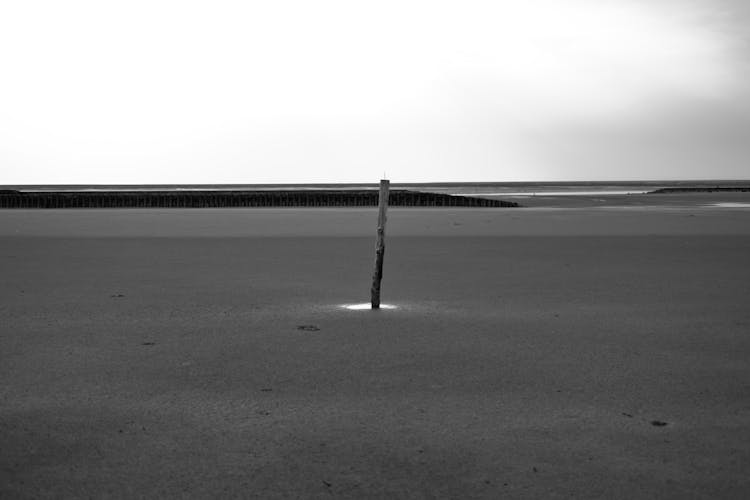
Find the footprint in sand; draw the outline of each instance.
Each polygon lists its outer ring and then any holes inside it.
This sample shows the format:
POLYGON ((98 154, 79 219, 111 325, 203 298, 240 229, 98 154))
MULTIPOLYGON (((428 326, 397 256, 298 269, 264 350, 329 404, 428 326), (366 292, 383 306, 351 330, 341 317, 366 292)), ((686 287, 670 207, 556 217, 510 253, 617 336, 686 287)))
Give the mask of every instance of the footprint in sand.
POLYGON ((298 330, 309 331, 318 331, 321 329, 320 328, 314 325, 300 325, 296 327, 298 330))

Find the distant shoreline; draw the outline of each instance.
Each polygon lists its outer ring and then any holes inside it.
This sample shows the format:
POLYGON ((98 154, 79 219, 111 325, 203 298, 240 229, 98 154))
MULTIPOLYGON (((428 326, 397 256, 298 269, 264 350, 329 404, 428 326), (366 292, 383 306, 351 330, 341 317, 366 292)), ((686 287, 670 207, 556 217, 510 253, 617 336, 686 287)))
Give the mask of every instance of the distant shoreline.
POLYGON ((722 187, 718 186, 714 187, 681 187, 661 188, 650 192, 647 194, 659 194, 682 193, 703 193, 726 192, 750 192, 750 185, 745 186, 731 187, 722 187))
MULTIPOLYGON (((377 185, 358 185, 301 184, 297 185, 224 185, 202 186, 194 185, 92 186, 0 186, 0 209, 29 208, 215 208, 250 207, 369 207, 377 205, 377 185)), ((606 182, 510 183, 462 183, 392 184, 389 205, 396 207, 521 207, 556 206, 560 207, 612 205, 616 206, 653 204, 741 202, 746 200, 736 198, 750 192, 750 181, 681 181, 665 184, 654 181, 612 183, 606 182), (712 195, 720 197, 706 201, 700 197, 712 195)))

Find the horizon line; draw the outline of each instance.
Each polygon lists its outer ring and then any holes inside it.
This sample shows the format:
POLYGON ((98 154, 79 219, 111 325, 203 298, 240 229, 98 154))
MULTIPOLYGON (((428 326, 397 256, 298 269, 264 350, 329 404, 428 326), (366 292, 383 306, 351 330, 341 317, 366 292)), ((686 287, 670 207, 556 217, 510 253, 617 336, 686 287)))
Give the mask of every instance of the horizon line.
MULTIPOLYGON (((675 183, 727 183, 750 182, 750 178, 744 179, 717 179, 709 178, 687 179, 651 179, 629 180, 563 180, 533 181, 431 181, 425 182, 411 181, 405 182, 391 181, 391 185, 408 186, 412 185, 451 186, 476 185, 566 185, 589 184, 620 184, 625 185, 634 184, 675 183)), ((224 187, 239 186, 259 186, 263 187, 302 186, 320 187, 329 186, 377 186, 380 182, 293 182, 271 183, 251 183, 237 182, 233 183, 28 183, 0 184, 0 188, 47 187, 64 187, 85 186, 108 187, 136 187, 187 186, 191 187, 200 186, 224 187)))

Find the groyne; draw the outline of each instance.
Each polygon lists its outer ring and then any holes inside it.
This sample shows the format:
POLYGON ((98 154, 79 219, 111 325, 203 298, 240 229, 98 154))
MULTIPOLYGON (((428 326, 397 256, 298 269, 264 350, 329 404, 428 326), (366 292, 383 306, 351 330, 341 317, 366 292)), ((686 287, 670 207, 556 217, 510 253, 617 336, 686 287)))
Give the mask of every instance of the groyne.
MULTIPOLYGON (((41 208, 46 209, 69 208, 204 208, 227 207, 337 207, 378 206, 378 190, 297 190, 235 191, 32 191, 1 190, 0 195, 0 208, 41 208)), ((517 202, 407 190, 391 190, 388 205, 399 207, 518 207, 517 202)))

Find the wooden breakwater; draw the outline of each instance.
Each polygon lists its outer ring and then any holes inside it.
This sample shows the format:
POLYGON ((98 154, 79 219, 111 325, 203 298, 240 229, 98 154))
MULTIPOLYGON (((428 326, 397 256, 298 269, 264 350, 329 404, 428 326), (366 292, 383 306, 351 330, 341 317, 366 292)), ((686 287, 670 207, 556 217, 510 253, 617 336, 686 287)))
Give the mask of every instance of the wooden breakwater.
MULTIPOLYGON (((298 190, 238 191, 36 191, 24 191, 2 190, 0 194, 0 208, 42 208, 46 209, 67 208, 203 208, 236 207, 371 207, 378 206, 378 190, 298 190)), ((499 200, 406 190, 391 190, 387 204, 399 207, 518 207, 518 203, 499 200)))

